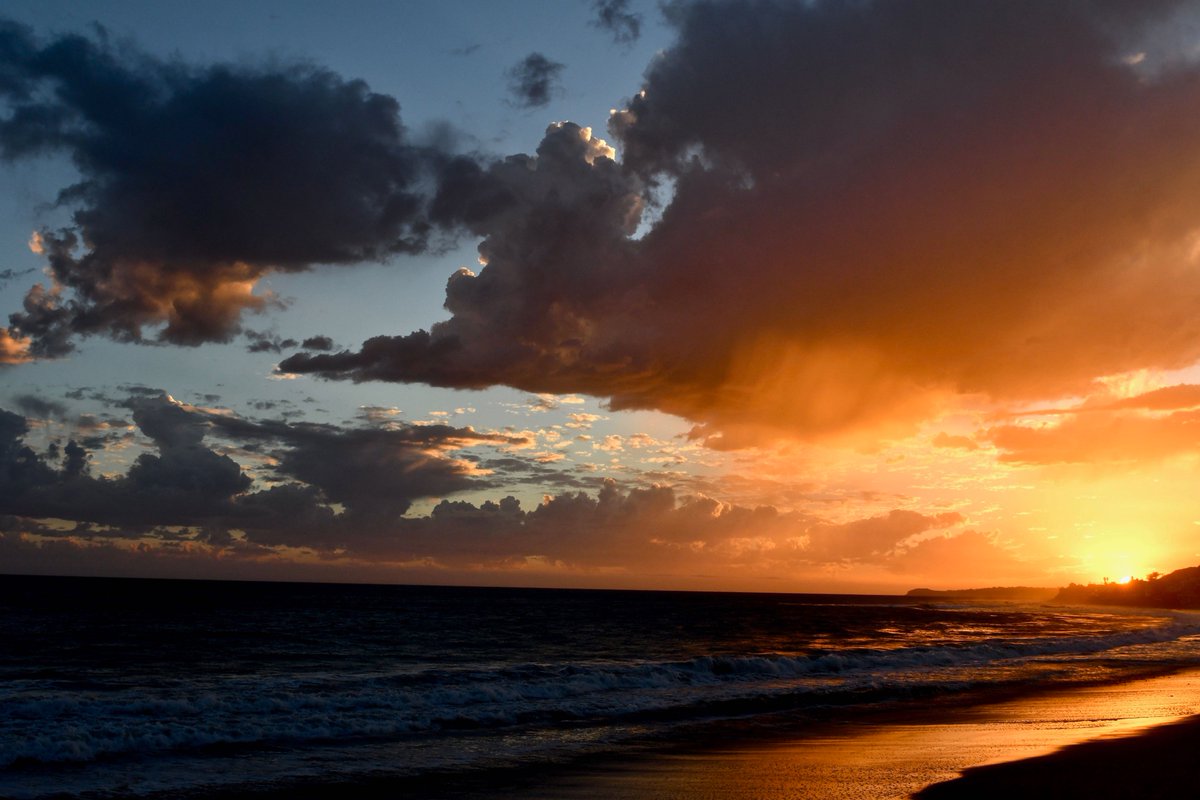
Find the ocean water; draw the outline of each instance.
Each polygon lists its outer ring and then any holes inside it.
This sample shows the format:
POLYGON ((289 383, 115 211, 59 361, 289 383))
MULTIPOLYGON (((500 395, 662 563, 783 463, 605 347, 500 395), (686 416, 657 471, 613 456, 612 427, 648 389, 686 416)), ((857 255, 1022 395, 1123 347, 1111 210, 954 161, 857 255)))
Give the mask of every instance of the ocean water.
POLYGON ((294 786, 416 781, 498 768, 560 764, 587 755, 668 742, 735 720, 801 731, 808 719, 920 705, 933 696, 973 701, 1001 693, 1117 679, 1200 663, 1200 615, 1178 612, 1040 606, 937 604, 902 597, 496 589, 41 578, 0 576, 0 796, 13 798, 226 794, 252 790, 284 792, 294 786))

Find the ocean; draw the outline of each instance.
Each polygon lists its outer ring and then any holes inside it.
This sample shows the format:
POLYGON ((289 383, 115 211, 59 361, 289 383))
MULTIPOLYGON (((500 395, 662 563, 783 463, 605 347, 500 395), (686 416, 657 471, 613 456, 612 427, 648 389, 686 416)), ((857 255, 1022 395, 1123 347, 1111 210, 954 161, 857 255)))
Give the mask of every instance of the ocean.
POLYGON ((800 736, 812 721, 898 711, 938 702, 978 702, 1003 695, 1110 681, 1200 665, 1200 615, 1187 612, 930 602, 908 597, 511 589, 65 578, 0 576, 0 796, 11 798, 71 797, 228 796, 249 792, 286 794, 300 787, 425 786, 498 770, 554 768, 586 758, 701 739, 710 731, 783 731, 800 736))

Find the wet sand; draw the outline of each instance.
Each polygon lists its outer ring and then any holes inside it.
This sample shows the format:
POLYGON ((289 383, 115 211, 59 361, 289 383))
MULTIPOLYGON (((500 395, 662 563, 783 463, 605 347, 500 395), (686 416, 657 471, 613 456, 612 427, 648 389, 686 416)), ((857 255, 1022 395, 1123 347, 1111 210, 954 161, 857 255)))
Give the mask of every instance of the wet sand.
POLYGON ((744 742, 602 764, 590 769, 551 775, 542 783, 524 786, 512 795, 531 800, 809 800, 875 800, 910 797, 928 786, 956 778, 963 770, 1056 753, 1035 768, 1009 764, 972 771, 964 781, 930 789, 921 798, 1013 797, 1017 790, 1026 797, 1179 797, 1168 790, 1180 773, 1162 779, 1162 793, 1153 793, 1155 750, 1171 746, 1182 766, 1194 759, 1200 739, 1200 721, 1158 728, 1200 713, 1200 673, 1188 672, 1119 684, 1074 689, 965 708, 932 707, 913 714, 822 725, 800 739, 788 741, 744 742), (1090 771, 1102 777, 1101 769, 1128 774, 1139 786, 1136 794, 1127 794, 1111 779, 1083 780, 1090 771), (982 788, 1002 779, 1007 787, 985 795, 982 788), (1061 748, 1083 742, 1090 744, 1056 754, 1061 748))

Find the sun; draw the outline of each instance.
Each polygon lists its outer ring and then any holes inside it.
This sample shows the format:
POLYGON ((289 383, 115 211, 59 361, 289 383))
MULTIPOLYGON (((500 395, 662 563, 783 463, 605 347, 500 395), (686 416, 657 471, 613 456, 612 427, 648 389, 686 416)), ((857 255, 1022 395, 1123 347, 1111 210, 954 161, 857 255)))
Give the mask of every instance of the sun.
POLYGON ((1132 580, 1132 576, 1126 575, 1116 580, 1116 583, 1121 584, 1128 584, 1132 580))

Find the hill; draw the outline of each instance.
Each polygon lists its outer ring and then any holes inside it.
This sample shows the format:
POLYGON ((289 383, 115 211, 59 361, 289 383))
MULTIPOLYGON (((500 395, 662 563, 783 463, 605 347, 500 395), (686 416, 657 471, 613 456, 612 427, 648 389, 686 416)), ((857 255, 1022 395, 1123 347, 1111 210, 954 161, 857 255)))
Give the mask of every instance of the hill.
POLYGON ((1133 579, 1126 583, 1110 583, 1081 585, 1073 583, 1059 590, 1053 601, 1062 603, 1137 606, 1167 608, 1200 608, 1200 566, 1180 569, 1163 576, 1153 572, 1145 579, 1133 579))
POLYGON ((1053 588, 1020 586, 1022 587, 998 587, 952 590, 936 590, 924 588, 913 589, 906 593, 908 597, 926 598, 936 600, 959 601, 998 601, 1020 603, 1032 603, 1049 601, 1060 591, 1053 588))

